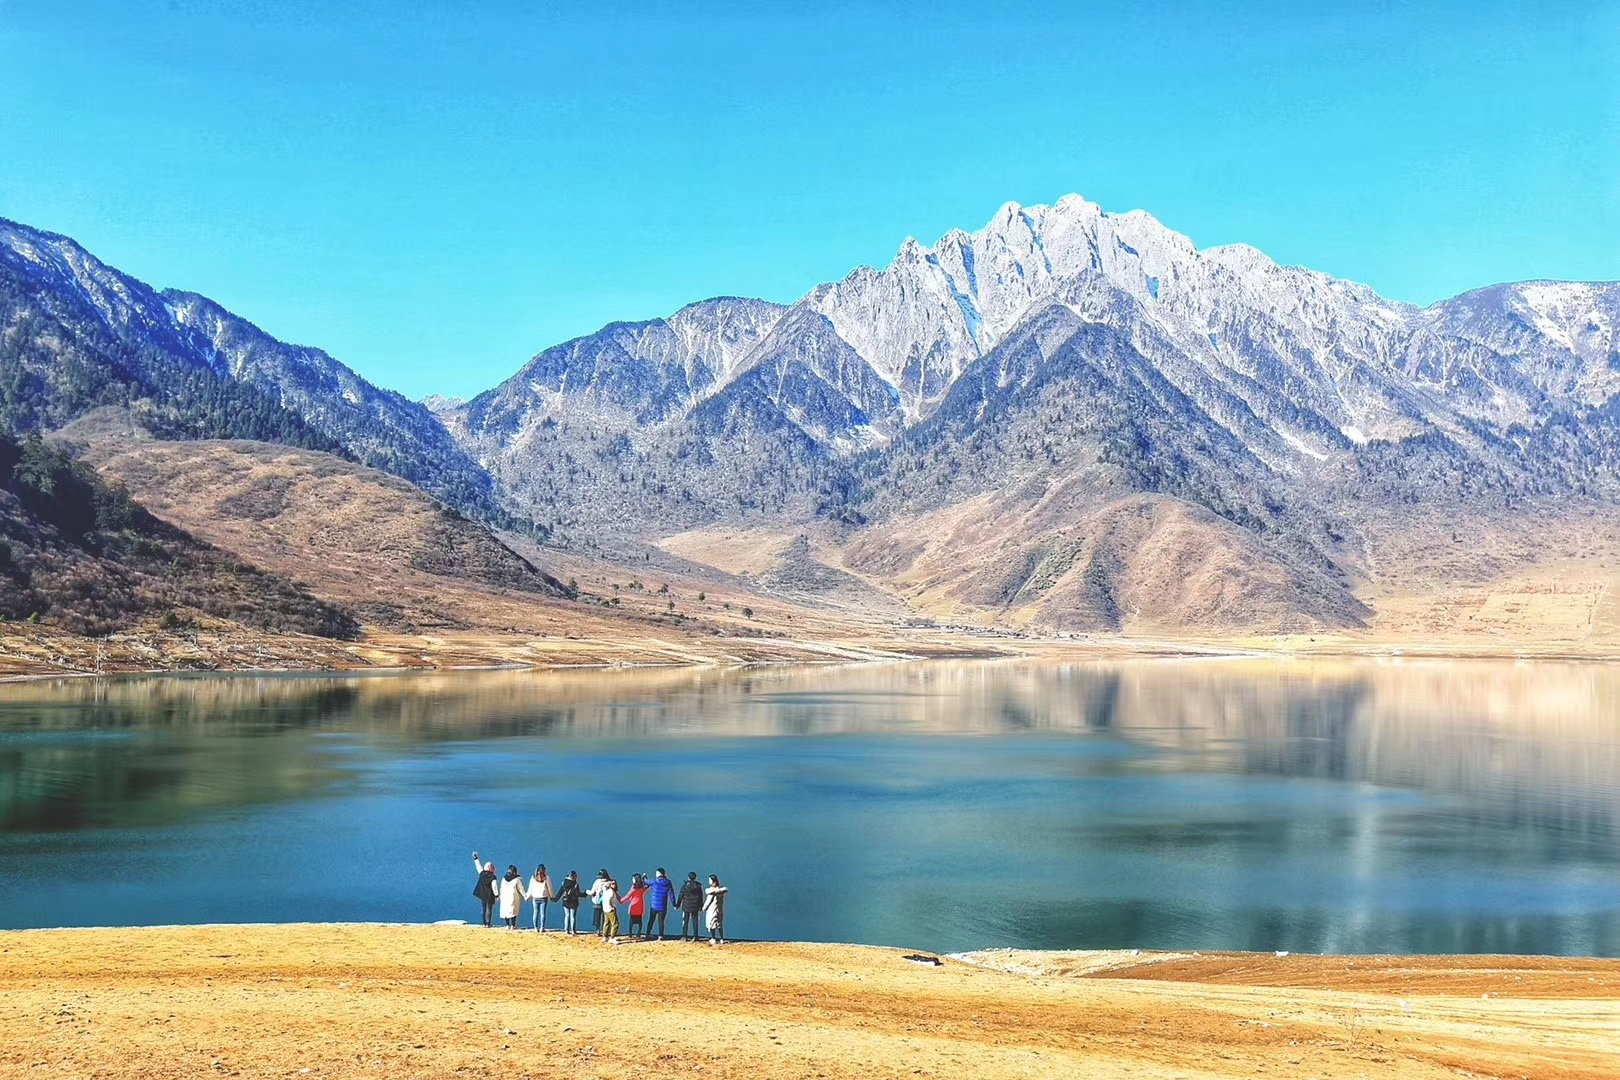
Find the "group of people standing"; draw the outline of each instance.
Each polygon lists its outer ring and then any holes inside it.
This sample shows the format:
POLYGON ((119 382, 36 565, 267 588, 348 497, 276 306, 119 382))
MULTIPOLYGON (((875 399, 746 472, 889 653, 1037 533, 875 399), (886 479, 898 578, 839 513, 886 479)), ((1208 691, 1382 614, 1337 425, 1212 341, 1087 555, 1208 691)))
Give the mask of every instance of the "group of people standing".
POLYGON ((525 900, 533 906, 533 929, 544 934, 549 906, 556 902, 562 909, 562 933, 578 936, 577 911, 588 900, 593 910, 593 932, 610 941, 622 936, 618 907, 625 907, 628 920, 627 936, 639 940, 666 940, 666 918, 677 910, 681 916, 681 940, 702 941, 706 932, 711 944, 724 941, 724 909, 728 890, 715 875, 709 875, 705 887, 693 871, 678 888, 660 866, 650 879, 643 873, 633 874, 628 890, 622 890, 617 880, 603 867, 588 889, 582 886, 576 872, 571 870, 557 883, 541 863, 526 882, 515 864, 508 865, 504 876, 498 875, 492 862, 482 861, 476 850, 472 855, 478 877, 473 893, 481 901, 483 926, 491 928, 497 908, 507 929, 517 929, 525 900))

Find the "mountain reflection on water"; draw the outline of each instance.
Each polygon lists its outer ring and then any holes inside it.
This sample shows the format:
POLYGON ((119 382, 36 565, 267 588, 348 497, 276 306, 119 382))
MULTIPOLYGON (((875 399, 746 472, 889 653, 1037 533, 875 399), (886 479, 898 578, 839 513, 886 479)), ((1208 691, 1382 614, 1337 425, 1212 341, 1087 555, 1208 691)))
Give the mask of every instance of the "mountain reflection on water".
POLYGON ((0 923, 7 926, 252 919, 427 919, 465 915, 463 859, 476 846, 507 862, 647 870, 660 861, 733 875, 739 933, 959 948, 987 945, 1620 953, 1620 669, 1604 665, 1369 661, 1142 660, 1107 663, 996 661, 777 668, 465 673, 342 677, 258 676, 45 681, 0 687, 0 923), (78 910, 49 899, 56 873, 112 874, 117 902, 78 910), (397 879, 400 888, 367 895, 334 882, 333 866, 397 879), (244 888, 224 897, 195 888, 200 859, 244 888), (44 853, 73 856, 74 868, 41 864, 44 853))

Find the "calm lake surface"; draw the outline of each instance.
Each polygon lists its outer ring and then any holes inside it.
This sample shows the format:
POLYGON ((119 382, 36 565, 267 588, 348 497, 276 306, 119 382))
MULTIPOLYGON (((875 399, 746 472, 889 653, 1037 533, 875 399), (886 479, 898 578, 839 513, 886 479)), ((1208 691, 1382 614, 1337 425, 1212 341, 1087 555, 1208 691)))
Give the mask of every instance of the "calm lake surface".
POLYGON ((14 927, 240 921, 477 919, 470 851, 523 869, 645 871, 717 873, 732 888, 727 925, 733 936, 867 942, 946 950, 996 946, 1280 949, 1343 952, 1496 952, 1620 955, 1620 668, 1569 664, 1144 660, 1118 663, 954 662, 775 669, 69 680, 0 686, 0 926, 14 927))

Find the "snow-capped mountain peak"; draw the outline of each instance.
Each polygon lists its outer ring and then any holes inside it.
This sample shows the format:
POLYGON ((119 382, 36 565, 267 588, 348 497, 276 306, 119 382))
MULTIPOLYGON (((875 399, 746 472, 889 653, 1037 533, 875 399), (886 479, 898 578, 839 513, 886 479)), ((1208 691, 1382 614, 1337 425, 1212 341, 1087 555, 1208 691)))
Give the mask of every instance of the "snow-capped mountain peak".
MULTIPOLYGON (((1044 383, 1043 365, 1093 365, 1128 401, 1156 400, 1210 440, 1231 439, 1262 468, 1292 476, 1365 447, 1432 433, 1476 448, 1561 409, 1601 404, 1620 391, 1620 287, 1537 282, 1482 290, 1425 309, 1385 299, 1367 286, 1275 260, 1244 243, 1204 248, 1140 210, 1114 214, 1075 194, 1048 205, 1005 204, 977 231, 948 230, 930 245, 908 236, 886 267, 859 266, 841 280, 817 286, 791 307, 724 298, 694 304, 663 320, 614 326, 543 352, 510 381, 472 402, 451 421, 485 461, 508 461, 508 483, 523 486, 522 470, 543 458, 537 447, 592 435, 552 430, 570 418, 608 428, 619 423, 639 454, 729 463, 720 483, 745 504, 762 478, 751 472, 763 455, 784 454, 800 469, 821 455, 836 462, 886 447, 938 416, 952 417, 1044 383)), ((680 466, 633 482, 668 489, 680 466)), ((701 501, 695 489, 681 487, 683 507, 701 501)), ((546 497, 568 490, 561 472, 546 497)))
POLYGON ((1031 314, 1088 279, 1100 280, 1146 304, 1179 305, 1184 315, 1208 318, 1210 305, 1197 303, 1210 276, 1280 272, 1270 261, 1237 251, 1216 256, 1207 264, 1192 242, 1139 209, 1115 216, 1077 195, 1068 195, 1049 206, 1005 203, 982 229, 972 233, 953 229, 928 248, 909 238, 888 268, 860 268, 841 281, 818 287, 807 299, 859 353, 899 391, 909 416, 919 418, 931 411, 967 365, 989 352, 1031 314))
MULTIPOLYGON (((906 427, 930 417, 966 372, 1053 304, 1063 305, 1086 322, 1104 325, 1153 357, 1178 389, 1195 397, 1219 392, 1224 414, 1266 460, 1277 466, 1373 440, 1402 438, 1431 425, 1457 432, 1475 420, 1507 425, 1534 414, 1547 394, 1590 403, 1607 399, 1620 385, 1611 356, 1618 318, 1605 287, 1539 283, 1426 309, 1383 299, 1369 287, 1300 267, 1283 266, 1247 244, 1200 248, 1143 210, 1113 214, 1076 194, 1046 206, 1005 202, 978 231, 948 230, 930 245, 907 236, 887 267, 858 267, 841 280, 815 287, 798 304, 822 317, 869 371, 891 388, 906 427), (1522 370, 1504 368, 1502 355, 1513 357, 1522 370)), ((675 417, 720 393, 758 364, 797 354, 787 337, 816 323, 784 316, 795 308, 720 297, 689 306, 664 320, 613 327, 544 352, 524 371, 517 394, 502 390, 503 414, 515 420, 528 393, 551 416, 584 393, 597 403, 626 407, 644 420, 675 417)), ((838 389, 858 415, 868 415, 875 400, 864 374, 838 389)), ((896 428, 888 418, 866 441, 887 439, 896 428)))
POLYGON ((107 266, 70 237, 39 230, 0 218, 0 255, 9 255, 9 261, 34 279, 53 287, 76 294, 88 302, 111 328, 165 334, 170 331, 161 316, 162 303, 150 287, 107 266))

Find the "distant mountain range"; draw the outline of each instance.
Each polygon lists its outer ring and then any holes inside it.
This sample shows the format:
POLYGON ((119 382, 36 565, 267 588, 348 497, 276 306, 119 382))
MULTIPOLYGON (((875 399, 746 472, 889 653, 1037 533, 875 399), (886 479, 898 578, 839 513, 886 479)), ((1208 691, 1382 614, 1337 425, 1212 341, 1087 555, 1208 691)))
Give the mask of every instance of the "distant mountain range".
POLYGON ((647 540, 726 522, 799 521, 844 531, 838 544, 877 577, 911 572, 871 551, 873 538, 954 507, 995 528, 999 585, 981 581, 973 604, 994 612, 1025 600, 1046 624, 1121 628, 1138 606, 1121 602, 1138 556, 1175 529, 1230 556, 1233 580, 1268 576, 1276 604, 1236 591, 1231 620, 1287 624, 1289 604, 1302 625, 1353 625, 1365 610, 1351 597, 1370 512, 1380 508, 1462 506, 1475 516, 1551 495, 1620 498, 1620 285, 1544 282, 1492 286, 1423 308, 1385 300, 1366 287, 1275 262, 1246 245, 1201 249, 1141 211, 1115 215, 1072 195, 1050 206, 1007 205, 978 233, 950 232, 929 248, 909 239, 886 269, 861 268, 789 305, 732 297, 699 301, 664 319, 619 324, 542 351, 503 383, 468 402, 437 398, 419 404, 374 386, 320 350, 286 345, 197 294, 155 290, 99 262, 71 240, 0 220, 0 429, 55 428, 102 404, 127 405, 165 437, 250 437, 332 452, 401 476, 470 515, 573 545, 629 535, 647 540), (1126 551, 1116 543, 1126 505, 1154 524, 1126 551), (1066 575, 1086 585, 1067 617, 1053 607, 1066 575))
MULTIPOLYGON (((979 233, 950 232, 931 248, 908 239, 887 269, 862 268, 787 307, 731 298, 699 302, 664 320, 616 325, 544 351, 504 384, 441 416, 514 497, 567 529, 697 522, 751 508, 790 512, 925 503, 1117 457, 1141 488, 1222 485, 1232 472, 1291 485, 1316 473, 1305 489, 1388 487, 1388 460, 1441 457, 1457 465, 1465 490, 1558 491, 1608 482, 1614 462, 1614 399, 1620 388, 1620 286, 1543 282, 1487 288, 1424 309, 1384 300, 1368 288, 1301 268, 1281 267, 1248 246, 1199 249, 1142 212, 1114 216, 1073 195, 1050 207, 1007 205, 979 233), (944 456, 956 462, 941 475, 926 464, 944 456), (990 442, 1016 428, 1018 445, 990 442)), ((1397 486, 1405 497, 1432 477, 1397 486)))

